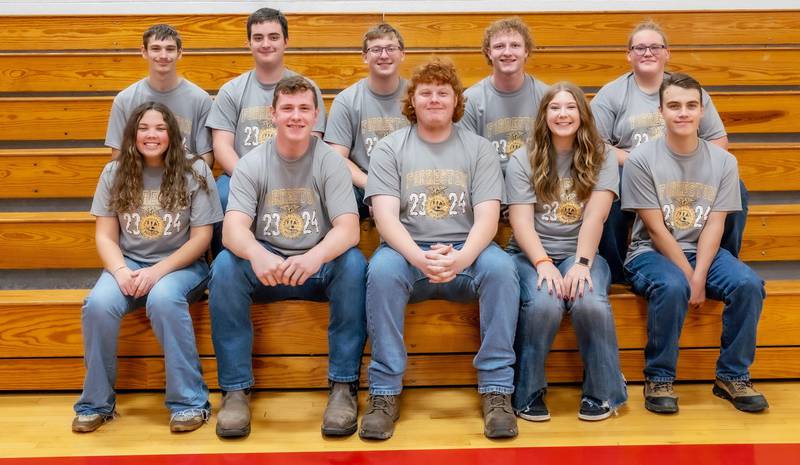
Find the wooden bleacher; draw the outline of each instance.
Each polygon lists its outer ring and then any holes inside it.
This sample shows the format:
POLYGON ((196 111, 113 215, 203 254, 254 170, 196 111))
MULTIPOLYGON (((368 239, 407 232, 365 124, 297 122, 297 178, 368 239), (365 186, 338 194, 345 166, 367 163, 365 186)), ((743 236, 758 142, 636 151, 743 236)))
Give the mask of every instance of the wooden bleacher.
MULTIPOLYGON (((90 198, 110 150, 101 147, 113 95, 146 74, 146 65, 138 53, 142 31, 156 22, 169 22, 181 32, 186 50, 178 70, 214 95, 222 84, 253 65, 245 48, 245 15, 147 16, 0 17, 0 200, 47 199, 57 205, 60 200, 90 198)), ((533 28, 536 48, 527 68, 545 82, 568 79, 592 91, 629 69, 623 49, 632 26, 646 17, 660 22, 671 39, 670 69, 689 72, 708 88, 731 137, 743 180, 752 192, 800 192, 800 38, 800 11, 765 11, 594 13, 540 13, 520 15, 533 28)), ((455 61, 465 84, 470 85, 491 72, 479 50, 484 27, 502 14, 309 14, 290 15, 290 47, 286 64, 318 82, 328 106, 336 93, 366 74, 360 55, 360 37, 369 26, 383 19, 399 28, 406 38, 405 74, 432 55, 447 55, 455 61)), ((79 309, 87 289, 0 290, 0 390, 80 390, 83 375, 79 309)), ((253 313, 256 335, 254 366, 259 388, 316 388, 325 386, 327 306, 309 301, 255 306, 253 313)), ((406 386, 475 384, 471 360, 478 344, 476 305, 430 303, 410 305, 405 325, 410 356, 406 386)), ((93 240, 93 218, 85 212, 0 212, 0 270, 100 267, 93 240)), ((800 378, 800 280, 768 281, 768 296, 760 325, 757 358, 752 375, 757 378, 800 378)), ((751 205, 742 254, 747 261, 799 261, 800 253, 800 201, 789 205, 751 205)), ((142 311, 124 320, 120 344, 119 387, 123 389, 159 389, 164 381, 160 351, 142 311)), ((689 313, 681 342, 680 379, 711 379, 719 342, 721 303, 709 302, 699 311, 689 313)), ((629 380, 641 380, 646 313, 644 302, 622 287, 614 287, 612 301, 617 322, 623 372, 629 380)), ((581 380, 580 360, 568 321, 564 323, 549 359, 548 377, 551 382, 573 382, 581 380)), ((206 303, 191 308, 208 384, 216 388, 216 372, 206 303)), ((361 247, 367 254, 378 244, 375 229, 363 223, 361 247)), ((497 239, 502 242, 509 232, 505 227, 497 239)))

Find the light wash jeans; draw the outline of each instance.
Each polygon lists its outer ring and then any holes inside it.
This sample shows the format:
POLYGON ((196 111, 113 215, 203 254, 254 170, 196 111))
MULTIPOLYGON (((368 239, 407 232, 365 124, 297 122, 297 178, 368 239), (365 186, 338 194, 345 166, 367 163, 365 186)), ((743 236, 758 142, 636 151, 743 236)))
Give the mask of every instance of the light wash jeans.
MULTIPOLYGON (((513 394, 514 337, 519 305, 519 289, 517 275, 510 256, 492 242, 478 257, 473 264, 464 270, 452 281, 442 284, 433 284, 398 252, 384 243, 377 249, 370 261, 367 278, 367 323, 372 346, 372 357, 369 367, 370 393, 377 395, 396 395, 402 392, 402 379, 407 365, 407 354, 403 338, 405 310, 407 303, 436 299, 464 302, 479 299, 480 336, 481 344, 472 364, 478 371, 478 388, 480 393, 495 392, 513 394)), ((431 243, 418 243, 424 249, 430 248, 431 243)), ((453 245, 459 249, 464 245, 460 243, 453 245)))
MULTIPOLYGON (((681 270, 666 257, 655 251, 649 251, 635 257, 626 265, 626 271, 635 293, 648 300, 648 340, 645 352, 645 377, 653 381, 670 382, 675 380, 681 330, 687 313, 690 294, 689 284, 681 270)), ((736 258, 726 249, 720 248, 709 269, 706 284, 706 298, 724 301, 720 355, 716 367, 716 377, 726 380, 736 380, 749 379, 749 367, 754 363, 757 327, 766 293, 763 280, 749 267, 736 258)), ((695 254, 686 254, 691 266, 695 265, 695 254)))
MULTIPOLYGON (((84 344, 86 373, 82 395, 73 408, 78 415, 94 414, 111 415, 115 407, 116 354, 121 321, 125 315, 140 307, 144 306, 154 332, 163 349, 166 375, 166 389, 165 404, 172 414, 187 409, 209 410, 208 389, 203 379, 191 317, 188 310, 190 302, 197 300, 205 290, 208 274, 208 266, 204 260, 198 260, 189 266, 165 275, 155 284, 147 295, 138 299, 124 295, 110 272, 104 270, 82 307, 82 327, 84 344)), ((132 271, 149 265, 126 258, 126 264, 132 271)))
MULTIPOLYGON (((607 262, 598 254, 592 263, 590 273, 593 284, 593 293, 586 286, 583 296, 571 301, 558 298, 555 292, 549 294, 547 282, 543 282, 541 288, 537 289, 538 273, 523 252, 512 255, 520 280, 521 305, 516 340, 518 363, 516 370, 516 389, 513 403, 515 410, 520 411, 529 406, 539 392, 546 389, 545 362, 565 312, 569 314, 576 334, 584 368, 583 397, 591 399, 602 405, 607 405, 613 409, 627 401, 626 385, 620 367, 615 324, 608 296, 610 273, 607 262)), ((574 264, 575 255, 555 263, 563 277, 574 264)))
MULTIPOLYGON (((265 286, 256 277, 249 262, 225 250, 213 261, 209 286, 210 295, 209 304, 212 328, 212 335, 218 366, 219 386, 226 391, 246 389, 254 384, 252 364, 253 340, 253 328, 250 314, 252 302, 272 302, 295 299, 330 302, 328 333, 329 355, 328 379, 338 382, 350 382, 358 380, 361 360, 366 337, 364 302, 366 271, 366 261, 362 253, 354 246, 335 259, 325 264, 301 286, 265 286)), ((262 242, 262 246, 273 253, 278 253, 267 244, 262 242)))

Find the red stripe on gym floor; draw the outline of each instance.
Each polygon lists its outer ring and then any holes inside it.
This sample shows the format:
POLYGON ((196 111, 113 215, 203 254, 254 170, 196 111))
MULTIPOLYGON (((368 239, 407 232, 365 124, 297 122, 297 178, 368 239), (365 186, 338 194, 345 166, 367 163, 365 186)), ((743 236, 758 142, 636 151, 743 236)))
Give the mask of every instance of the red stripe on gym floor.
POLYGON ((234 465, 321 465, 325 464, 372 465, 518 465, 641 465, 796 465, 800 452, 800 444, 734 444, 730 445, 672 445, 565 447, 428 450, 325 452, 313 452, 157 455, 82 457, 14 458, 0 460, 0 465, 234 465))

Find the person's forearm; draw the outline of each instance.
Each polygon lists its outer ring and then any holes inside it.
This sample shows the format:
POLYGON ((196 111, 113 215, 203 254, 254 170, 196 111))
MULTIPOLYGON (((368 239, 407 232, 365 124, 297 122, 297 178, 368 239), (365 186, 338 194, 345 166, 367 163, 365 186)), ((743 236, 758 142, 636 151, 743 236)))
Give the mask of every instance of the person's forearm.
POLYGON ((155 265, 162 275, 184 268, 198 260, 207 250, 211 239, 212 229, 212 225, 207 225, 196 228, 196 230, 191 233, 188 241, 175 251, 155 265))
POLYGON ((400 220, 389 212, 385 213, 376 210, 374 217, 377 228, 381 236, 386 243, 405 258, 409 263, 416 264, 420 257, 424 254, 422 250, 416 243, 400 220))
POLYGON ((226 174, 232 175, 239 158, 233 147, 223 144, 214 144, 213 152, 216 160, 220 165, 226 174))
POLYGON ((238 257, 248 260, 252 260, 258 250, 263 248, 249 228, 245 228, 238 225, 233 225, 223 221, 223 246, 238 257))
POLYGON ((604 215, 598 213, 584 214, 583 222, 579 231, 577 242, 576 253, 576 257, 586 257, 591 263, 596 255, 603 230, 604 215))
POLYGON ((95 240, 98 253, 105 269, 112 273, 126 265, 124 257, 117 241, 105 236, 97 236, 95 240))
POLYGON ((348 158, 345 158, 345 161, 350 171, 353 185, 362 189, 366 186, 367 178, 367 173, 364 173, 353 161, 348 158))
POLYGON ((479 215, 475 214, 475 220, 469 232, 461 251, 467 263, 471 265, 493 240, 497 232, 499 219, 499 201, 497 207, 497 215, 485 214, 479 215))
POLYGON ((710 266, 719 249, 724 229, 724 220, 716 222, 707 222, 698 239, 694 274, 705 281, 710 266))
POLYGON ((541 259, 549 257, 542 244, 533 224, 533 218, 522 218, 518 215, 514 215, 513 210, 509 217, 513 232, 515 241, 532 264, 541 259))
POLYGON ((320 263, 327 263, 338 257, 351 248, 357 245, 360 239, 360 233, 357 218, 355 222, 355 227, 349 224, 348 225, 334 226, 325 236, 320 242, 306 252, 308 254, 313 254, 319 257, 320 263))
POLYGON ((680 246, 673 236, 664 228, 662 232, 649 232, 655 249, 675 264, 684 274, 688 280, 692 275, 694 271, 680 246))

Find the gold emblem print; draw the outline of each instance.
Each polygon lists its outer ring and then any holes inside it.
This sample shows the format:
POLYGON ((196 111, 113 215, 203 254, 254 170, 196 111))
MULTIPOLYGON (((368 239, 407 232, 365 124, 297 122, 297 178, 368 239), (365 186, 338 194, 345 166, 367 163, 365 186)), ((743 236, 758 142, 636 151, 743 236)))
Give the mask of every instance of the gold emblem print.
POLYGON ((448 199, 444 194, 445 186, 434 186, 429 189, 430 193, 425 208, 427 216, 433 219, 441 219, 447 217, 448 215, 450 205, 448 199))
POLYGON ((571 224, 580 220, 582 216, 582 204, 577 201, 577 196, 573 189, 573 178, 560 178, 559 181, 561 191, 559 204, 555 211, 556 219, 563 224, 571 224))
POLYGON ((562 201, 556 210, 556 215, 560 223, 565 224, 571 224, 576 222, 581 219, 582 207, 576 202, 569 200, 567 201, 562 201))
POLYGON ((164 223, 162 219, 152 213, 150 213, 143 217, 142 217, 139 223, 139 230, 144 238, 151 240, 160 237, 164 231, 164 223))
POLYGON ((693 199, 687 198, 678 199, 679 206, 673 211, 671 221, 675 228, 680 230, 684 230, 692 228, 696 220, 696 216, 694 208, 691 205, 693 199))
POLYGON ((301 236, 303 229, 303 221, 301 216, 293 212, 283 215, 279 223, 279 230, 282 236, 292 239, 301 236))
POLYGON ((523 133, 513 133, 508 140, 506 147, 506 154, 510 156, 514 152, 520 148, 524 145, 523 138, 523 133))
POLYGON ((259 144, 266 142, 267 140, 271 140, 275 135, 277 131, 275 127, 266 127, 262 129, 259 133, 259 144))

